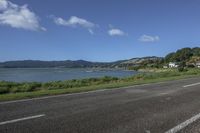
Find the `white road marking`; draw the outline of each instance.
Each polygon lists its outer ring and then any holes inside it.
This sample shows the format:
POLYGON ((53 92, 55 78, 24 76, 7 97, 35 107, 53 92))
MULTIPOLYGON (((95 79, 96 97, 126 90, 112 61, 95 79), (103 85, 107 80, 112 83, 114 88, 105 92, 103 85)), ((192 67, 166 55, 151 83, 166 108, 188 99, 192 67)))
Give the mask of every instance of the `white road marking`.
POLYGON ((196 83, 183 86, 184 88, 188 87, 197 86, 195 85, 200 85, 200 81, 199 83, 196 83))
POLYGON ((46 115, 44 114, 40 114, 42 115, 38 115, 26 117, 12 120, 1 122, 0 121, 0 126, 3 125, 7 124, 14 123, 21 121, 30 120, 31 119, 35 119, 40 117, 44 117, 46 115))
POLYGON ((176 133, 182 129, 186 127, 190 124, 196 121, 196 120, 200 119, 200 113, 191 118, 182 123, 171 129, 165 132, 166 133, 176 133))

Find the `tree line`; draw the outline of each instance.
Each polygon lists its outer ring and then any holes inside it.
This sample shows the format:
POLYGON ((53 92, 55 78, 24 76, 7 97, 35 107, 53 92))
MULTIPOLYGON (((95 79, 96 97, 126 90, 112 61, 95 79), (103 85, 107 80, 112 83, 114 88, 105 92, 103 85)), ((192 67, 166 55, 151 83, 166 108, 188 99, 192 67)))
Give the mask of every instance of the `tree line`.
POLYGON ((200 48, 198 47, 194 47, 196 48, 184 48, 180 49, 175 52, 169 53, 165 58, 165 62, 168 62, 166 63, 171 62, 189 62, 192 57, 196 57, 196 58, 200 57, 200 48))

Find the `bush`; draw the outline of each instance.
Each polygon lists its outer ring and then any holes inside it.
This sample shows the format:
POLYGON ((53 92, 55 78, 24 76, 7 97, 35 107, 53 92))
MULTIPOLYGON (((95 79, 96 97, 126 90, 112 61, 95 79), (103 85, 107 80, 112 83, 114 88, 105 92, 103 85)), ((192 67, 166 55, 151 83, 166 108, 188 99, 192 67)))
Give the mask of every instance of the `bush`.
POLYGON ((30 92, 34 91, 42 86, 40 85, 42 84, 38 83, 32 82, 34 83, 21 83, 14 86, 11 86, 10 88, 10 92, 14 93, 19 92, 30 92))
POLYGON ((178 67, 178 71, 181 72, 186 72, 188 70, 183 67, 178 67))
POLYGON ((18 87, 12 87, 9 92, 11 93, 15 93, 20 92, 18 87))
POLYGON ((0 94, 10 93, 9 92, 9 88, 4 87, 0 87, 0 94))
POLYGON ((187 65, 188 68, 195 68, 195 65, 191 64, 187 65))
POLYGON ((118 78, 114 77, 106 76, 102 78, 101 79, 102 83, 109 83, 109 82, 118 80, 118 78))

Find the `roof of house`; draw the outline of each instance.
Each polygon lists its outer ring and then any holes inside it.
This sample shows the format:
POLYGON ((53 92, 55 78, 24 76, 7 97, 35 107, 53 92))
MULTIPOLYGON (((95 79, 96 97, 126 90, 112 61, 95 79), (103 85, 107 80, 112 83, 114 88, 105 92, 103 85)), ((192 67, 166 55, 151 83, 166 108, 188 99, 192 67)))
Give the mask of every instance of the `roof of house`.
POLYGON ((169 62, 169 64, 177 64, 177 62, 169 62))

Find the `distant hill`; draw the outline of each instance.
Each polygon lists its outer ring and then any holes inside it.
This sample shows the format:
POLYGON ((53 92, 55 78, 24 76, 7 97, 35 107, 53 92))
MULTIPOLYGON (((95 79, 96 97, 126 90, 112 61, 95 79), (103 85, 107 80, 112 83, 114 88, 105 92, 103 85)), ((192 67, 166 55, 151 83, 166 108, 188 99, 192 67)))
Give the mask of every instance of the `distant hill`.
POLYGON ((92 62, 81 60, 73 61, 69 60, 63 61, 47 61, 31 60, 25 60, 21 61, 12 61, 4 62, 0 63, 0 67, 3 68, 41 68, 54 67, 58 67, 75 68, 80 68, 89 67, 102 66, 102 67, 107 64, 105 63, 98 63, 92 62))
POLYGON ((123 60, 112 62, 93 62, 82 60, 73 61, 69 60, 63 61, 48 61, 30 60, 13 61, 9 61, 0 63, 0 68, 42 68, 55 67, 72 68, 89 68, 93 67, 108 68, 118 68, 122 67, 133 66, 138 64, 146 60, 152 60, 163 59, 160 57, 145 57, 141 58, 135 58, 127 60, 123 60))
POLYGON ((131 64, 135 65, 140 64, 145 61, 154 61, 164 59, 161 57, 152 56, 148 57, 138 58, 133 58, 129 60, 122 62, 121 61, 122 66, 123 64, 127 65, 127 64, 131 65, 131 64))
POLYGON ((0 68, 43 68, 54 67, 73 68, 121 68, 125 68, 132 69, 145 68, 151 67, 152 68, 160 68, 169 63, 170 62, 179 62, 182 64, 195 66, 196 62, 200 62, 200 50, 199 46, 194 48, 184 48, 180 49, 175 52, 170 53, 164 57, 159 57, 153 56, 138 58, 134 58, 126 60, 121 60, 113 62, 92 62, 83 60, 71 61, 73 60, 57 61, 47 61, 31 60, 13 61, 9 61, 0 63, 0 68))

